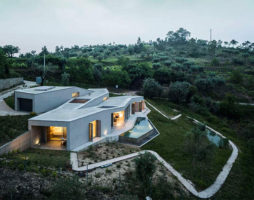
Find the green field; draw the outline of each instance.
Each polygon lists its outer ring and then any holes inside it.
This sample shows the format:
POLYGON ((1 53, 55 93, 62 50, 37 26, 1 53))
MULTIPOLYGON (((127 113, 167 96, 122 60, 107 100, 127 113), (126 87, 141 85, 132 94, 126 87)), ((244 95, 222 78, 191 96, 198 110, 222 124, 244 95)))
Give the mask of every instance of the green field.
MULTIPOLYGON (((177 142, 182 140, 183 136, 179 136, 178 132, 184 134, 191 128, 191 124, 183 118, 176 121, 170 121, 163 117, 152 109, 152 111, 149 115, 149 117, 153 123, 160 132, 162 134, 143 147, 143 149, 150 149, 157 152, 172 165, 177 170, 182 173, 185 178, 189 178, 196 186, 198 188, 204 188, 213 182, 227 159, 230 153, 229 151, 218 151, 215 156, 214 162, 209 165, 205 165, 203 169, 201 169, 200 173, 192 177, 191 170, 191 165, 188 164, 188 159, 181 153, 178 152, 181 151, 180 146, 177 142)), ((246 142, 243 138, 239 137, 229 121, 217 117, 213 115, 206 115, 204 116, 197 114, 182 106, 167 102, 166 100, 160 100, 160 104, 168 105, 169 107, 178 109, 184 114, 203 122, 221 133, 236 144, 239 149, 239 155, 232 168, 228 177, 220 190, 210 199, 217 200, 227 200, 252 199, 254 180, 254 166, 253 155, 246 142)), ((153 105, 159 108, 161 106, 155 102, 158 100, 155 100, 153 105)))
MULTIPOLYGON (((231 153, 231 149, 227 148, 216 148, 216 149, 211 161, 207 162, 200 162, 193 166, 192 160, 192 156, 184 151, 185 145, 187 139, 187 135, 195 125, 188 119, 187 119, 185 115, 175 121, 168 120, 156 111, 149 107, 151 109, 151 113, 149 114, 149 118, 160 132, 160 135, 150 142, 143 147, 142 148, 156 151, 158 153, 186 178, 191 180, 195 184, 196 188, 200 189, 204 189, 213 183, 218 175, 222 168, 225 164, 231 153)), ((162 101, 159 100, 157 105, 155 104, 157 100, 153 100, 153 105, 160 108, 168 106, 168 104, 158 104, 162 101)), ((164 111, 167 115, 171 113, 167 113, 169 109, 164 111)))

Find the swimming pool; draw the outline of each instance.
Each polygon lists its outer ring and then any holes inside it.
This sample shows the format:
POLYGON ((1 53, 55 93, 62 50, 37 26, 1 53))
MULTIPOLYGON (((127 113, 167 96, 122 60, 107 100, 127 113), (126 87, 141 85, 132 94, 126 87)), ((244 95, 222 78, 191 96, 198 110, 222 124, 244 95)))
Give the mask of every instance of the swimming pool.
POLYGON ((147 138, 148 138, 154 134, 154 129, 153 127, 147 118, 143 117, 138 117, 135 122, 134 127, 130 130, 126 132, 121 134, 119 137, 119 141, 122 142, 135 144, 139 145, 144 140, 147 138))
POLYGON ((150 123, 147 118, 139 117, 136 121, 134 127, 129 131, 122 134, 120 135, 123 136, 131 138, 138 138, 145 134, 153 129, 152 125, 150 123))

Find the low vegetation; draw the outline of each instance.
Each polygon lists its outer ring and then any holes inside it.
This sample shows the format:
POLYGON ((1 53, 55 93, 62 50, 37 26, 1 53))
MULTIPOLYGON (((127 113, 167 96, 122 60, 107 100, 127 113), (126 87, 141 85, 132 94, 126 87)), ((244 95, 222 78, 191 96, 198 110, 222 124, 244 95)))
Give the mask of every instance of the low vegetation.
MULTIPOLYGON (((224 165, 231 154, 231 150, 227 147, 223 148, 218 148, 211 144, 203 135, 201 131, 197 130, 197 126, 191 121, 184 116, 175 121, 168 120, 156 111, 150 107, 149 107, 152 111, 148 117, 158 129, 160 133, 160 135, 146 145, 141 148, 143 149, 154 150, 167 161, 186 178, 191 180, 195 184, 198 189, 204 189, 213 183, 224 165), (198 145, 197 140, 200 144, 198 145), (193 151, 188 151, 191 149, 193 151)), ((156 104, 154 105, 160 107, 160 106, 156 104)), ((168 106, 168 104, 163 104, 168 106)), ((152 102, 156 102, 155 100, 152 102)))
POLYGON ((1 145, 15 138, 28 130, 28 121, 26 121, 34 115, 24 115, 22 116, 0 116, 0 128, 1 126, 0 133, 0 145, 1 145))
POLYGON ((12 95, 4 99, 5 102, 10 108, 15 109, 15 100, 14 95, 12 95))
POLYGON ((23 152, 15 152, 5 155, 1 156, 10 162, 6 165, 8 165, 11 163, 15 166, 17 167, 21 165, 26 165, 27 169, 32 168, 38 166, 46 168, 50 168, 59 170, 60 169, 65 170, 70 169, 70 153, 66 151, 49 150, 39 149, 29 149, 23 152))
MULTIPOLYGON (((236 199, 251 199, 253 190, 252 186, 254 183, 253 179, 254 175, 253 165, 254 167, 253 147, 252 142, 251 125, 241 128, 253 119, 253 107, 249 106, 238 106, 242 113, 249 113, 244 117, 246 118, 245 123, 238 120, 232 119, 221 118, 210 113, 195 113, 189 108, 182 105, 177 105, 161 99, 156 105, 157 100, 153 100, 153 105, 159 108, 161 105, 180 110, 183 114, 194 118, 210 126, 221 133, 236 144, 240 151, 237 159, 227 179, 223 186, 212 199, 216 200, 217 199, 229 200, 236 199)), ((185 127, 184 123, 180 120, 186 121, 182 118, 180 118, 175 122, 170 121, 155 112, 151 112, 149 117, 160 132, 163 139, 158 137, 143 147, 147 149, 155 149, 157 152, 161 150, 160 155, 171 163, 175 168, 181 172, 176 166, 174 161, 176 156, 176 160, 186 160, 181 158, 177 159, 176 155, 180 151, 173 152, 170 154, 165 153, 172 146, 178 146, 177 143, 172 142, 177 134, 173 134, 171 138, 166 136, 171 134, 167 130, 175 124, 178 124, 178 132, 185 127), (170 123, 170 126, 165 125, 170 123), (167 142, 162 143, 163 140, 167 142)), ((205 172, 203 170, 205 176, 205 180, 213 182, 211 174, 217 175, 221 167, 216 166, 212 169, 208 169, 209 165, 204 166, 205 172), (214 172, 217 168, 217 172, 214 172)), ((226 155, 220 151, 219 155, 214 154, 213 159, 217 157, 218 161, 214 160, 213 162, 218 162, 218 165, 222 166, 228 156, 226 155)), ((183 134, 193 129, 190 126, 188 130, 183 130, 183 134)), ((191 179, 195 184, 195 177, 191 179)), ((173 128, 172 133, 177 133, 173 128)), ((198 183, 200 181, 203 179, 197 179, 198 183)))
POLYGON ((86 165, 111 159, 125 155, 141 150, 139 148, 133 147, 115 142, 111 143, 105 143, 99 144, 95 146, 92 146, 88 149, 84 151, 78 153, 78 158, 80 167, 81 166, 86 166, 86 165))

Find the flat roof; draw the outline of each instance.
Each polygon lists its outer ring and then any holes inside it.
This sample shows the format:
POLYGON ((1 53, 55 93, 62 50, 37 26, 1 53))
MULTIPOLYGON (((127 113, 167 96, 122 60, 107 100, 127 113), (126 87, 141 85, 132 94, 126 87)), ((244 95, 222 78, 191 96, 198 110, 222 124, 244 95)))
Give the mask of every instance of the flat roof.
POLYGON ((111 97, 107 100, 101 103, 100 106, 113 106, 122 107, 126 105, 131 99, 138 98, 143 98, 140 96, 121 96, 117 97, 111 97))
POLYGON ((87 107, 89 108, 81 109, 56 109, 40 115, 32 118, 30 119, 35 121, 37 120, 42 121, 72 121, 98 112, 103 110, 105 110, 100 108, 94 107, 87 107))
MULTIPOLYGON (((66 103, 59 107, 53 110, 40 115, 32 118, 30 120, 34 121, 38 120, 39 121, 64 121, 68 122, 69 121, 73 121, 77 119, 89 116, 89 115, 97 113, 103 111, 119 108, 126 106, 130 101, 131 100, 137 98, 138 100, 143 97, 139 96, 121 96, 119 97, 111 97, 108 99, 94 106, 82 108, 83 107, 79 105, 84 105, 86 104, 78 103, 69 103, 71 102, 66 103)), ((102 93, 97 91, 97 95, 98 97, 98 93, 102 93)), ((87 98, 87 95, 83 96, 87 98)), ((81 98, 83 97, 78 97, 81 98)))
POLYGON ((31 94, 39 94, 49 92, 61 90, 72 88, 72 87, 55 86, 54 86, 38 86, 40 87, 35 87, 31 88, 21 89, 15 90, 15 92, 19 92, 31 94))

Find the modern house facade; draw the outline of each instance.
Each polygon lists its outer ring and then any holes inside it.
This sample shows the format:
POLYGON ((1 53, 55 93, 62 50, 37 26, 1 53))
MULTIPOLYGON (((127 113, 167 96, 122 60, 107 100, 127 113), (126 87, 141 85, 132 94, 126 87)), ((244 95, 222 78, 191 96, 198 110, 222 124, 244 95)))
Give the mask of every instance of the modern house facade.
MULTIPOLYGON (((147 118, 147 113, 150 111, 146 107, 143 96, 127 96, 109 97, 109 93, 107 89, 84 89, 76 87, 36 87, 38 88, 25 89, 25 92, 19 91, 15 92, 16 107, 18 111, 20 107, 20 99, 31 99, 34 112, 45 112, 28 120, 29 129, 31 132, 31 143, 33 147, 58 148, 74 151, 77 151, 83 149, 92 144, 103 141, 119 140, 119 135, 133 128, 133 127, 138 117, 147 118)), ((21 101, 21 109, 23 106, 21 101)))
POLYGON ((15 110, 20 111, 30 112, 41 113, 46 112, 55 108, 61 105, 71 98, 74 97, 81 95, 84 95, 88 93, 88 91, 84 89, 76 87, 61 87, 41 86, 43 87, 39 87, 24 89, 16 90, 15 93, 15 110))

